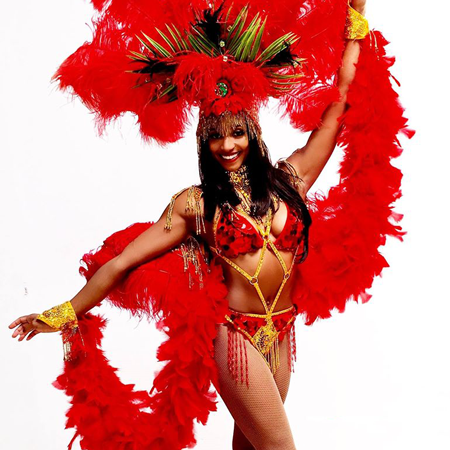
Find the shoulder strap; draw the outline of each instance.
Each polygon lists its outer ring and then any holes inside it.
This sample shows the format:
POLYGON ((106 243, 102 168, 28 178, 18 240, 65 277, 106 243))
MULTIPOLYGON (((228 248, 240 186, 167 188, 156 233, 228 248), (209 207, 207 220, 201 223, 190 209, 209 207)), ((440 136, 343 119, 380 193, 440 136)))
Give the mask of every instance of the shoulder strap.
POLYGON ((195 214, 196 222, 196 234, 200 234, 205 231, 204 219, 203 208, 202 210, 201 200, 203 193, 200 187, 195 185, 184 189, 172 196, 169 207, 166 219, 166 223, 164 228, 169 231, 172 229, 172 221, 173 211, 175 204, 176 199, 187 190, 188 192, 186 201, 185 212, 195 214))

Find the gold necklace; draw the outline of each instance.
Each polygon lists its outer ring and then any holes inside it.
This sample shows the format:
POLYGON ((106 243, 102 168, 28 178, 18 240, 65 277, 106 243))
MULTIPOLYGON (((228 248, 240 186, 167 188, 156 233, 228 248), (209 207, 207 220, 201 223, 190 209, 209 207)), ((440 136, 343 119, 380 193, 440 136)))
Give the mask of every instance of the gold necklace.
POLYGON ((247 214, 251 214, 252 205, 251 192, 250 181, 248 177, 248 171, 247 166, 243 165, 236 171, 228 171, 226 172, 233 187, 236 193, 240 200, 240 206, 247 214))
MULTIPOLYGON (((261 217, 255 217, 251 215, 252 209, 252 202, 250 182, 248 175, 248 169, 246 165, 242 165, 238 170, 234 171, 226 171, 229 178, 229 180, 233 187, 240 200, 240 204, 235 208, 238 210, 240 209, 258 223, 258 225, 262 226, 264 222, 261 217)), ((272 194, 271 197, 272 197, 273 205, 277 205, 280 200, 276 194, 272 194)), ((275 206, 275 211, 277 208, 275 206)))

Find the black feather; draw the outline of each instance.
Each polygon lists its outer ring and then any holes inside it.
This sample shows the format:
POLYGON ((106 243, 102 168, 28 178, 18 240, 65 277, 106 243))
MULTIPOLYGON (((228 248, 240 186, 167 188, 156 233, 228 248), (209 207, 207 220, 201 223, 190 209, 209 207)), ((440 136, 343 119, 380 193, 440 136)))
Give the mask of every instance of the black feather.
POLYGON ((266 62, 263 66, 270 67, 274 67, 291 66, 295 67, 297 63, 296 60, 296 56, 292 54, 290 44, 286 43, 284 49, 278 53, 271 59, 266 62))
POLYGON ((144 65, 140 68, 132 71, 135 73, 146 74, 150 74, 150 75, 162 73, 169 74, 173 74, 177 67, 175 63, 167 63, 159 60, 147 59, 149 60, 140 59, 133 62, 142 64, 144 65))
POLYGON ((224 4, 223 2, 218 9, 214 10, 210 9, 203 10, 203 17, 197 15, 196 21, 194 25, 197 28, 201 29, 211 42, 218 45, 222 37, 222 29, 220 21, 224 4))

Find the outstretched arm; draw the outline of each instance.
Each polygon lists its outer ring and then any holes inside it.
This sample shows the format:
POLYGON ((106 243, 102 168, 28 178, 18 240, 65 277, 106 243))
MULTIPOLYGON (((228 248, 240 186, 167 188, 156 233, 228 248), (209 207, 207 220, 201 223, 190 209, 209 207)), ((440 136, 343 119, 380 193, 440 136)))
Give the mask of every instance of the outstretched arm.
MULTIPOLYGON (((186 212, 187 190, 178 197, 174 205, 172 216, 172 229, 169 231, 165 229, 167 215, 169 211, 169 206, 157 222, 139 236, 124 249, 122 253, 106 263, 98 270, 81 290, 72 298, 71 303, 76 315, 80 316, 95 306, 106 297, 113 287, 124 278, 127 272, 141 264, 150 260, 177 246, 187 238, 195 229, 195 218, 192 213, 186 212)), ((40 332, 51 332, 58 331, 41 321, 37 320, 38 314, 30 314, 18 318, 9 325, 10 330, 15 328, 12 337, 19 337, 19 342, 25 338, 30 339, 40 332)))
MULTIPOLYGON (((304 181, 303 192, 305 194, 315 182, 329 159, 336 145, 336 139, 340 125, 339 119, 345 111, 348 89, 354 78, 356 70, 355 66, 358 61, 360 51, 360 47, 358 41, 347 41, 343 56, 342 65, 338 73, 338 86, 340 94, 339 101, 334 102, 328 106, 322 117, 321 124, 317 129, 312 132, 305 146, 297 150, 287 159, 295 168, 300 178, 304 181)), ((365 5, 365 0, 354 0, 351 5, 355 9, 360 13, 364 13, 365 5)))

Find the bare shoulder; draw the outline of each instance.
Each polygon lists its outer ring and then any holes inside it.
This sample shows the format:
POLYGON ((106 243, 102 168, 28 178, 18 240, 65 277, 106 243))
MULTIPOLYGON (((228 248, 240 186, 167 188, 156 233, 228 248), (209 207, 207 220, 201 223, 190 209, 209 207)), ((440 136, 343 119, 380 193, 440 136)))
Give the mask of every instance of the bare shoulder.
POLYGON ((303 199, 305 202, 306 200, 307 188, 305 183, 303 179, 299 175, 297 168, 289 161, 289 158, 282 158, 277 161, 276 167, 283 170, 288 173, 292 185, 297 191, 303 199))

